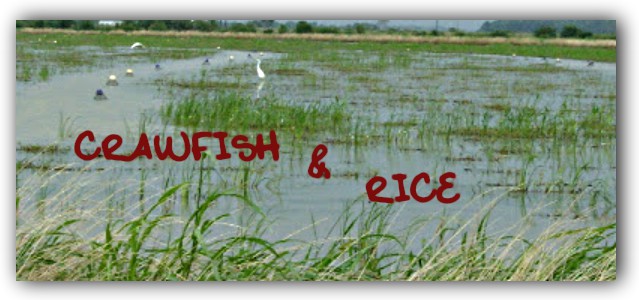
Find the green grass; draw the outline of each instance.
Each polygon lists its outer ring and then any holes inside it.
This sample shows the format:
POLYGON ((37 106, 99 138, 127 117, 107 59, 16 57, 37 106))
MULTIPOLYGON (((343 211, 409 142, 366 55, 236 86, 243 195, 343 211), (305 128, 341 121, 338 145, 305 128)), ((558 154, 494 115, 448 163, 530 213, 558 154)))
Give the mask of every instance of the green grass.
POLYGON ((307 134, 313 134, 325 132, 340 132, 349 131, 351 115, 344 103, 337 102, 304 104, 270 98, 254 99, 232 93, 223 93, 216 96, 206 95, 199 93, 192 93, 182 99, 169 102, 162 106, 161 115, 169 122, 175 125, 198 129, 209 129, 238 132, 275 130, 279 133, 289 133, 300 137, 307 134))

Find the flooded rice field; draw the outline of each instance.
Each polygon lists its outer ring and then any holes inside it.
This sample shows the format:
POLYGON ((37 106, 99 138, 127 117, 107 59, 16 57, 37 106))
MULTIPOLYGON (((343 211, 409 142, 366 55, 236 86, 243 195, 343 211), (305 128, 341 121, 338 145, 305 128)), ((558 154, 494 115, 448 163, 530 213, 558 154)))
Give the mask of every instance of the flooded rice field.
MULTIPOLYGON (((210 238, 253 230, 266 240, 293 238, 310 241, 342 234, 336 229, 351 211, 353 216, 372 210, 366 194, 366 182, 378 174, 390 180, 380 196, 397 197, 398 187, 391 174, 404 173, 410 179, 424 171, 434 180, 447 171, 457 174, 451 192, 462 195, 454 204, 443 204, 437 201, 394 203, 388 213, 393 234, 410 234, 409 248, 418 250, 423 240, 431 240, 443 222, 453 229, 481 222, 484 216, 491 215, 486 231, 495 236, 505 236, 525 231, 525 238, 533 238, 559 222, 568 228, 597 227, 616 221, 616 64, 551 58, 465 54, 439 54, 401 49, 394 51, 318 51, 310 53, 282 53, 195 49, 173 56, 170 49, 67 47, 50 54, 55 60, 17 62, 16 113, 18 224, 67 213, 85 220, 79 226, 87 237, 102 232, 107 219, 132 220, 152 207, 172 187, 184 184, 152 213, 174 216, 155 237, 157 244, 179 234, 180 226, 212 194, 220 196, 205 214, 209 219, 230 214, 211 227, 210 238), (184 151, 179 132, 218 131, 249 135, 249 140, 275 129, 281 152, 277 162, 267 153, 265 160, 240 161, 237 149, 229 148, 232 159, 215 160, 220 147, 214 139, 205 140, 211 154, 198 162, 191 157, 183 162, 143 158, 128 162, 110 161, 100 157, 89 162, 81 160, 73 151, 77 135, 88 129, 96 135, 96 143, 82 142, 82 152, 89 153, 110 133, 125 137, 118 154, 133 153, 141 133, 174 137, 176 153, 184 151), (330 179, 314 179, 307 174, 311 156, 316 145, 327 144, 328 153, 324 160, 332 175, 330 179), (266 79, 257 78, 255 58, 259 57, 266 79), (96 90, 102 89, 108 100, 94 101, 96 90), (118 86, 106 85, 110 75, 117 76, 118 86), (65 62, 69 56, 80 61, 76 66, 65 62)), ((24 44, 22 52, 35 56, 42 55, 24 44)), ((355 227, 366 227, 364 219, 355 227)))

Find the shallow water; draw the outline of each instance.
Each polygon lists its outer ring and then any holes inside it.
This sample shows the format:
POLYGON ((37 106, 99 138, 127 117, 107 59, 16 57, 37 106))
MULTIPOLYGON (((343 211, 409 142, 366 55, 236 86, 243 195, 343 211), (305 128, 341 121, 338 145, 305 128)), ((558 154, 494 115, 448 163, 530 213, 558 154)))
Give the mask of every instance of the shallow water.
MULTIPOLYGON (((347 101, 353 111, 382 123, 421 118, 434 107, 443 110, 466 109, 470 113, 491 112, 481 104, 509 103, 516 107, 524 105, 557 110, 566 102, 577 110, 588 110, 595 106, 615 106, 615 102, 605 97, 616 94, 616 64, 598 63, 590 67, 584 61, 566 60, 559 62, 538 58, 485 55, 410 53, 411 61, 398 67, 385 61, 394 58, 364 57, 359 52, 341 54, 359 62, 366 71, 349 73, 318 63, 286 61, 286 54, 266 53, 261 62, 268 79, 263 84, 255 77, 254 61, 241 51, 220 51, 205 57, 161 61, 162 70, 155 70, 155 64, 135 58, 118 58, 110 67, 56 75, 44 82, 18 82, 16 88, 16 120, 17 160, 33 160, 42 165, 65 165, 80 168, 88 166, 94 171, 82 174, 84 185, 75 192, 94 189, 94 199, 101 201, 116 193, 123 211, 131 211, 138 203, 141 178, 145 181, 145 194, 156 195, 172 184, 196 180, 200 163, 191 161, 181 163, 153 161, 112 162, 99 159, 89 164, 76 157, 72 150, 33 158, 33 153, 21 150, 24 145, 45 145, 56 143, 71 149, 78 133, 89 128, 98 139, 114 132, 125 137, 124 153, 134 149, 139 132, 171 134, 180 129, 162 123, 158 114, 161 105, 180 96, 166 92, 169 88, 155 83, 162 79, 197 79, 205 69, 210 80, 247 83, 240 91, 250 97, 267 96, 304 103, 320 101, 347 101), (308 71, 301 75, 273 74, 277 67, 308 71), (98 87, 104 90, 109 100, 95 102, 92 97, 98 87), (112 87, 105 84, 110 74, 118 76, 119 85, 112 87), (523 71, 517 68, 538 66, 542 71, 523 71), (125 77, 125 69, 134 69, 134 77, 125 77), (201 65, 209 57, 210 65, 201 65)), ((504 139, 479 140, 455 136, 447 140, 436 138, 417 142, 415 129, 393 128, 392 134, 407 141, 391 145, 383 143, 357 147, 330 143, 331 138, 323 138, 303 147, 289 145, 282 135, 280 161, 255 161, 251 165, 249 194, 273 223, 265 234, 270 238, 282 238, 303 228, 299 236, 306 239, 313 237, 309 220, 326 220, 318 227, 322 235, 334 223, 348 201, 365 198, 367 181, 374 175, 384 176, 390 182, 381 196, 396 196, 398 188, 390 175, 405 172, 409 179, 421 172, 429 173, 433 181, 443 172, 454 172, 457 176, 452 192, 461 193, 461 200, 446 206, 434 200, 428 203, 397 203, 396 228, 400 230, 420 218, 455 218, 464 223, 493 200, 504 197, 492 211, 494 219, 489 228, 497 232, 521 221, 523 216, 533 215, 535 219, 526 221, 533 229, 530 234, 541 232, 556 219, 576 220, 574 226, 594 226, 607 223, 616 218, 616 139, 585 139, 581 145, 545 140, 523 141, 504 139), (324 160, 332 173, 331 180, 313 179, 306 173, 314 145, 321 142, 329 146, 329 154, 324 160), (533 159, 512 153, 489 154, 495 146, 513 147, 523 145, 532 148, 533 159), (579 191, 545 191, 543 185, 554 181, 560 186, 576 180, 579 191), (512 192, 523 173, 531 184, 528 191, 512 192)), ((242 168, 247 165, 237 159, 237 151, 232 151, 233 159, 226 161, 206 161, 206 167, 216 170, 206 178, 205 187, 232 186, 242 178, 242 168)), ((71 170, 43 180, 49 184, 46 194, 65 193, 66 182, 77 179, 77 171, 71 170)), ((28 169, 18 174, 18 182, 37 185, 39 181, 30 179, 37 171, 28 169)), ((242 209, 237 202, 231 199, 220 205, 228 209, 242 209)), ((36 202, 38 193, 34 192, 23 203, 36 202)), ((433 231, 433 225, 424 227, 424 238, 433 231)), ((184 206, 176 202, 173 209, 182 210, 184 206)), ((106 60, 112 53, 103 53, 106 60)))

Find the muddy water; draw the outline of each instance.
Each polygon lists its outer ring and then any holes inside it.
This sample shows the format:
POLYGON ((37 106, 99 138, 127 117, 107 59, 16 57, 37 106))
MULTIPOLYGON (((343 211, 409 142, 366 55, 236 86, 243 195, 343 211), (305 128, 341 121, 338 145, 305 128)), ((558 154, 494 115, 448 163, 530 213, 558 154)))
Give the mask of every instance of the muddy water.
MULTIPOLYGON (((436 100, 441 102, 440 109, 454 109, 464 101, 471 101, 473 105, 503 101, 557 109, 564 100, 577 97, 576 105, 580 110, 595 105, 614 105, 614 101, 600 99, 602 95, 616 94, 616 65, 597 63, 590 67, 583 61, 563 60, 559 62, 539 58, 415 53, 420 59, 409 68, 390 68, 386 71, 365 73, 366 79, 348 76, 325 67, 304 62, 292 64, 294 68, 310 70, 311 77, 269 73, 279 62, 280 55, 268 53, 263 57, 262 67, 268 78, 262 85, 255 75, 254 62, 241 51, 221 51, 206 57, 158 62, 163 69, 156 71, 154 63, 133 60, 114 62, 111 67, 54 76, 46 82, 18 83, 16 89, 16 137, 18 145, 44 145, 55 143, 71 148, 78 132, 89 129, 99 137, 114 133, 127 137, 124 153, 133 150, 139 131, 170 134, 179 128, 163 125, 157 113, 163 102, 171 100, 164 87, 153 84, 159 79, 194 79, 205 69, 215 78, 225 78, 224 68, 237 68, 227 81, 241 81, 249 83, 242 92, 254 96, 259 94, 306 103, 317 101, 349 101, 357 114, 367 115, 382 122, 420 117, 423 103, 436 100), (536 72, 494 71, 483 68, 501 67, 507 69, 532 65, 562 68, 562 72, 536 72), (109 100, 93 101, 96 89, 103 89, 109 100), (106 86, 110 74, 118 76, 119 86, 106 86), (397 101, 403 97, 415 97, 417 101, 402 104, 397 101), (134 77, 124 76, 127 68, 134 71, 134 77), (208 57, 209 65, 201 64, 208 57)), ((308 177, 307 170, 313 144, 301 149, 283 144, 281 161, 254 162, 250 175, 250 196, 265 212, 272 224, 264 235, 274 238, 282 238, 301 229, 298 237, 311 238, 310 217, 323 222, 318 226, 320 235, 325 234, 350 200, 365 197, 365 184, 374 174, 386 177, 390 183, 381 195, 396 196, 398 187, 390 178, 393 173, 406 173, 409 179, 421 172, 427 172, 434 178, 445 172, 455 172, 457 177, 453 191, 461 194, 461 200, 451 205, 443 205, 434 200, 424 204, 413 201, 397 205, 395 220, 398 230, 422 218, 452 218, 463 223, 494 200, 503 198, 493 210, 494 221, 489 228, 499 231, 521 221, 523 214, 537 216, 529 223, 538 233, 558 218, 575 220, 575 226, 605 224, 616 217, 616 140, 587 140, 585 145, 574 147, 542 141, 531 142, 536 157, 531 162, 519 155, 500 155, 497 160, 486 155, 488 145, 501 144, 507 146, 518 141, 479 141, 458 137, 446 141, 435 140, 418 143, 409 142, 403 147, 376 145, 361 147, 333 144, 325 160, 334 176, 328 181, 308 177), (545 193, 542 188, 521 192, 511 192, 523 173, 534 182, 545 183, 560 179, 564 182, 576 178, 582 191, 545 193)), ((93 196, 98 202, 114 194, 125 201, 123 211, 134 211, 140 191, 139 180, 144 179, 146 195, 155 195, 171 184, 197 180, 198 162, 179 163, 152 161, 138 161, 127 163, 98 160, 89 164, 95 171, 83 175, 83 181, 103 186, 93 196)), ((205 167, 216 170, 206 177, 205 186, 231 185, 241 179, 243 164, 232 151, 233 160, 219 162, 207 161, 205 167)), ((39 164, 63 164, 79 167, 88 165, 69 151, 37 158, 39 164)), ((72 169, 48 181, 50 193, 66 188, 64 183, 78 176, 72 169)), ((236 200, 226 199, 222 205, 229 209, 241 209, 236 200)), ((34 154, 17 150, 17 160, 30 159, 34 154)), ((38 172, 27 170, 19 174, 19 182, 38 172)), ((415 132, 396 130, 393 134, 411 136, 415 132)), ((428 236, 434 226, 426 226, 423 235, 428 236)), ((176 202, 173 209, 180 210, 184 205, 176 202)), ((87 184, 77 192, 92 186, 87 184)))

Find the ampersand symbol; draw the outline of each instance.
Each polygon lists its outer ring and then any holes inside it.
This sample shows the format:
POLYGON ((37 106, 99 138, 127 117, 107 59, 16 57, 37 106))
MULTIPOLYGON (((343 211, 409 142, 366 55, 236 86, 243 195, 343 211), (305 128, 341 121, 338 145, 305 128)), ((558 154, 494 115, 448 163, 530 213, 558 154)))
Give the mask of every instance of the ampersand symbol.
POLYGON ((314 150, 312 154, 312 158, 308 169, 308 173, 311 177, 316 178, 325 177, 323 178, 329 179, 331 175, 330 174, 330 170, 327 169, 325 163, 320 160, 325 157, 328 152, 328 150, 326 146, 320 143, 314 150))

